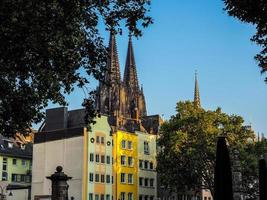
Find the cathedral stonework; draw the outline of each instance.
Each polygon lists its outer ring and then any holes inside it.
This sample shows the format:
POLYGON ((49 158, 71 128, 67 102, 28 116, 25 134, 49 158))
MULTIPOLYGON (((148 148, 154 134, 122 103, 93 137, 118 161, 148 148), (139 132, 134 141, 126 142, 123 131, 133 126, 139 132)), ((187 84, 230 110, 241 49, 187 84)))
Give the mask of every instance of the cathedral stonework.
POLYGON ((109 55, 107 63, 107 70, 105 74, 104 81, 100 83, 97 89, 96 102, 96 109, 102 114, 110 116, 110 124, 117 129, 125 129, 133 132, 136 130, 146 131, 147 132, 156 134, 159 126, 162 121, 158 115, 151 116, 147 116, 147 113, 145 99, 143 88, 139 86, 139 83, 137 73, 131 36, 129 38, 126 62, 125 67, 124 73, 123 80, 121 79, 120 70, 120 66, 118 57, 118 53, 115 35, 111 33, 109 43, 109 55))

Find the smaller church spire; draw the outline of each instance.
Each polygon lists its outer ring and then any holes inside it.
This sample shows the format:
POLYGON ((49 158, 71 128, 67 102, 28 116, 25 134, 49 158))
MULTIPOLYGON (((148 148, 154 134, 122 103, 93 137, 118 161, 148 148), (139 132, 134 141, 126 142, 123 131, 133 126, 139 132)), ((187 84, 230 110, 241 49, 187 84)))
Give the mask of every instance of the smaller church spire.
POLYGON ((200 108, 201 107, 200 98, 199 89, 197 75, 197 71, 195 71, 195 84, 194 99, 194 104, 196 108, 200 108))

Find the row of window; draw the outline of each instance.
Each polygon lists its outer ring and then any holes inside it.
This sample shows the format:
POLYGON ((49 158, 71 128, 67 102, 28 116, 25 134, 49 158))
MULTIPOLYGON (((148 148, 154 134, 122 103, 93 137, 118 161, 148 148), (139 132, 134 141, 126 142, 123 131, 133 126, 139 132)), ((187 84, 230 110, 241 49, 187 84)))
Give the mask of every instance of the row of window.
MULTIPOLYGON (((89 158, 90 162, 94 162, 94 159, 96 163, 97 163, 101 162, 102 164, 107 163, 105 164, 110 164, 111 162, 111 158, 112 157, 103 155, 95 154, 95 155, 94 157, 94 153, 90 153, 90 154, 89 158)), ((113 163, 113 156, 112 158, 112 165, 113 163)))
POLYGON ((139 160, 139 167, 140 169, 153 170, 154 169, 153 162, 150 162, 146 160, 139 160))
POLYGON ((154 196, 143 195, 139 195, 139 200, 154 200, 154 196))
MULTIPOLYGON (((133 157, 129 156, 128 159, 127 160, 128 162, 127 163, 129 167, 133 167, 134 161, 133 157)), ((124 155, 122 155, 121 158, 121 165, 126 166, 126 159, 127 157, 124 155)))
MULTIPOLYGON (((125 192, 121 192, 120 198, 121 196, 120 200, 126 200, 126 194, 125 192)), ((134 198, 133 197, 133 193, 129 192, 127 195, 128 199, 127 200, 133 200, 134 198)))
MULTIPOLYGON (((8 165, 7 164, 7 158, 4 157, 3 160, 3 166, 3 170, 5 170, 7 169, 4 169, 4 166, 8 165)), ((27 166, 27 160, 22 159, 21 161, 21 165, 23 166, 27 166)), ((12 163, 13 165, 17 165, 18 164, 18 160, 14 158, 13 160, 12 158, 12 163)))
POLYGON ((148 187, 154 187, 154 179, 153 178, 149 178, 139 177, 139 186, 148 187))
POLYGON ((112 199, 113 200, 113 198, 114 197, 109 194, 105 194, 107 195, 101 194, 97 194, 89 193, 89 200, 107 200, 111 200, 111 198, 112 196, 112 199), (94 196, 94 199, 93 198, 94 196))
POLYGON ((93 173, 89 173, 89 181, 91 182, 96 181, 94 182, 108 183, 112 183, 113 185, 113 176, 109 175, 106 175, 106 176, 103 174, 96 174, 94 175, 93 173))
POLYGON ((132 141, 130 141, 122 140, 121 143, 121 147, 122 149, 126 149, 126 142, 127 144, 127 148, 128 150, 132 150, 133 148, 132 141))
POLYGON ((132 184, 134 183, 134 175, 132 174, 128 174, 128 176, 127 175, 126 173, 121 173, 121 183, 125 183, 132 184), (128 182, 126 179, 127 176, 128 178, 128 182))
POLYGON ((12 182, 23 182, 30 183, 31 181, 31 176, 30 175, 18 174, 12 174, 12 182))

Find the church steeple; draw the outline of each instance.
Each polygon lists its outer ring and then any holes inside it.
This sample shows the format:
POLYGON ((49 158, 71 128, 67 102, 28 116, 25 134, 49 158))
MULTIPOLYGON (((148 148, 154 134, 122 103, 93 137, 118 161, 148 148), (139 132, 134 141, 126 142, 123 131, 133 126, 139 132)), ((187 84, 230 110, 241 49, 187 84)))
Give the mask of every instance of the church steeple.
POLYGON ((125 66, 124 77, 123 81, 126 87, 131 90, 135 92, 139 91, 139 85, 137 75, 137 73, 135 61, 133 47, 132 43, 131 34, 129 37, 128 48, 126 62, 125 66))
POLYGON ((121 78, 120 75, 120 67, 119 63, 117 47, 115 35, 113 32, 110 32, 109 49, 109 56, 107 64, 107 71, 105 79, 106 78, 109 84, 116 83, 120 83, 121 78))
POLYGON ((199 89, 197 75, 197 70, 195 73, 195 83, 194 98, 194 104, 196 108, 200 108, 201 107, 200 98, 199 89))

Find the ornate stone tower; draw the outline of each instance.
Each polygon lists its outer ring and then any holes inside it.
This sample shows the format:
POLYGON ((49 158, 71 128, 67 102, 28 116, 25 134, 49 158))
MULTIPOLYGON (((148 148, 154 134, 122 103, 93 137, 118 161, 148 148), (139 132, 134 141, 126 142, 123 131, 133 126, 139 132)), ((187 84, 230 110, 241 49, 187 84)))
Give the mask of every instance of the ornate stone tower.
POLYGON ((112 119, 110 123, 115 126, 123 127, 125 124, 129 124, 130 120, 132 122, 130 124, 141 124, 141 119, 147 116, 145 98, 143 88, 140 89, 138 81, 137 73, 132 42, 131 35, 129 38, 128 48, 123 81, 121 79, 120 74, 120 70, 117 47, 116 42, 115 35, 111 33, 110 35, 109 48, 109 56, 107 64, 107 71, 104 78, 104 82, 100 82, 98 89, 97 87, 96 103, 96 107, 101 114, 105 114, 111 116, 112 119))
POLYGON ((121 84, 120 69, 118 55, 117 47, 116 42, 115 35, 111 33, 110 35, 109 48, 109 55, 107 63, 107 70, 105 74, 104 81, 105 82, 100 82, 99 86, 97 90, 96 108, 98 109, 100 113, 110 115, 119 115, 120 111, 120 96, 121 84))
POLYGON ((143 93, 143 89, 140 89, 139 86, 136 67, 132 42, 131 35, 129 38, 127 55, 124 74, 123 85, 125 90, 126 96, 126 105, 127 103, 126 109, 124 115, 128 118, 137 119, 141 117, 147 116, 145 102, 145 98, 143 93))

